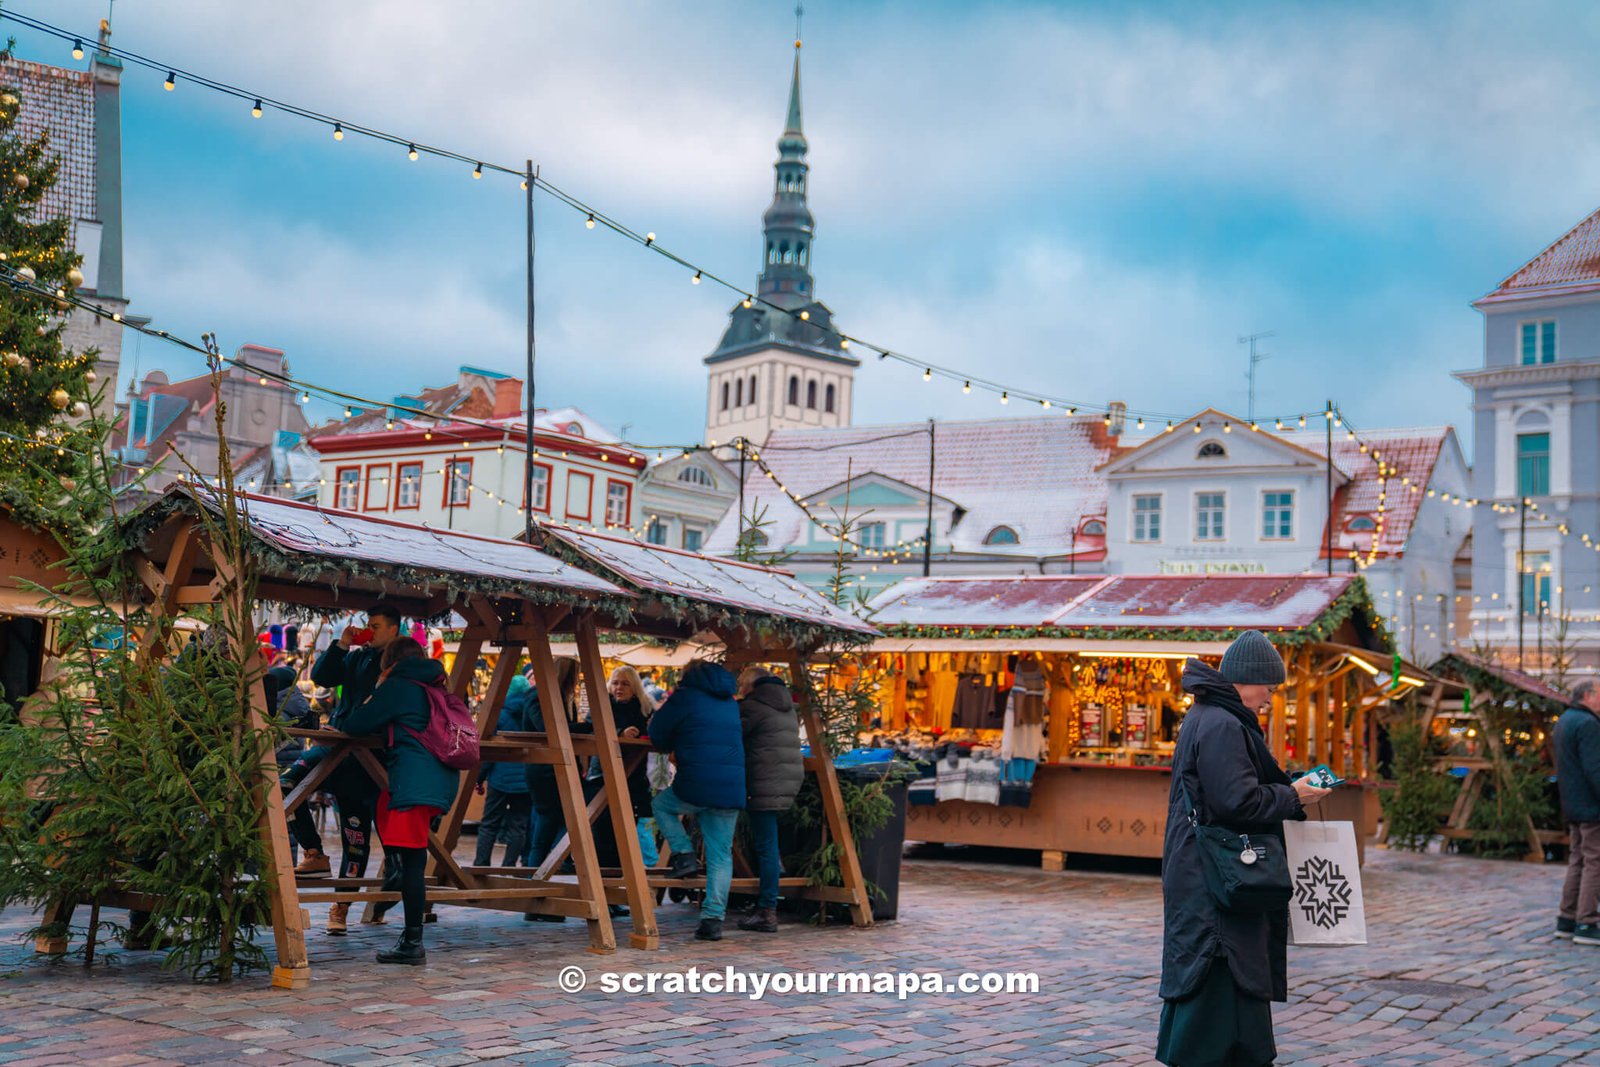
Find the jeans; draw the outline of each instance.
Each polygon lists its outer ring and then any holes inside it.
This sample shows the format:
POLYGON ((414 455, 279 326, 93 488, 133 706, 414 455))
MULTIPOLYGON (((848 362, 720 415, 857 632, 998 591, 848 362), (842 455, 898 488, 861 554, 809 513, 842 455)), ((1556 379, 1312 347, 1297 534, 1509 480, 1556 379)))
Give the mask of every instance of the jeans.
POLYGON ((1580 924, 1600 923, 1600 822, 1568 823, 1569 837, 1569 862, 1559 908, 1559 917, 1573 919, 1580 924))
POLYGON ((636 825, 643 863, 647 869, 656 866, 659 861, 659 852, 656 839, 655 825, 653 819, 645 817, 641 817, 636 820, 636 825))
POLYGON ((779 882, 781 874, 778 833, 779 812, 771 810, 750 810, 748 814, 750 832, 759 878, 757 908, 769 909, 776 907, 779 894, 779 882))
POLYGON ((684 815, 696 815, 704 845, 707 882, 700 918, 721 921, 725 915, 732 875, 732 841, 737 822, 738 810, 729 808, 706 808, 684 801, 676 795, 672 786, 655 795, 653 807, 657 824, 673 854, 693 855, 693 845, 679 818, 684 815))
POLYGON ((532 831, 529 837, 525 866, 537 867, 543 863, 556 842, 565 832, 566 828, 564 816, 559 797, 552 787, 547 796, 542 789, 532 790, 532 808, 533 812, 532 831))
POLYGON ((498 842, 504 842, 506 848, 501 866, 512 867, 522 858, 527 848, 532 800, 529 792, 511 793, 488 787, 482 817, 479 824, 474 866, 487 866, 492 863, 494 846, 498 842))

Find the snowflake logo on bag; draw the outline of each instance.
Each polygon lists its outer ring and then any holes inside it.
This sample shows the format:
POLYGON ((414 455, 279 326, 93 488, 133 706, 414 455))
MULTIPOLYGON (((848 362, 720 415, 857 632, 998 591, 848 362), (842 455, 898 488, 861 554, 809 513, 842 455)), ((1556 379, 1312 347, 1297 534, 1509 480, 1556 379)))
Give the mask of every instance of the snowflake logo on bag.
POLYGON ((1342 873, 1337 865, 1322 857, 1312 856, 1296 870, 1294 900, 1309 922, 1322 929, 1331 929, 1341 922, 1349 912, 1352 893, 1351 882, 1342 873))

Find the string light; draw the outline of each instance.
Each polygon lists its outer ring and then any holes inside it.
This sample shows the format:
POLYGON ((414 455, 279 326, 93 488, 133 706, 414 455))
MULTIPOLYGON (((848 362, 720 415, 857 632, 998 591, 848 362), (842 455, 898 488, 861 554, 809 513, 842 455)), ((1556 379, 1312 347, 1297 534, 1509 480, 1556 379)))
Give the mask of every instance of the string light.
POLYGON ((256 98, 251 110, 252 117, 260 119, 263 113, 262 102, 260 98, 256 98))
POLYGON ((81 39, 74 39, 73 47, 71 53, 74 60, 81 60, 84 56, 84 51, 81 39))
POLYGON ((595 228, 596 222, 593 212, 589 213, 585 222, 586 228, 592 230, 595 228))
POLYGON ((970 381, 964 381, 963 388, 962 390, 963 394, 970 394, 971 390, 971 385, 970 381))
POLYGON ((471 176, 475 179, 481 179, 483 175, 483 170, 482 163, 480 162, 476 164, 471 176))
POLYGON ((1000 403, 1004 405, 1009 403, 1009 396, 1008 392, 1003 391, 1000 398, 1000 403))
POLYGON ((932 377, 932 373, 931 369, 925 369, 923 373, 922 377, 925 382, 930 381, 932 377))
POLYGON ((414 143, 413 143, 407 145, 407 155, 409 160, 416 161, 420 156, 414 143))
POLYGON ((165 91, 173 91, 175 87, 176 76, 174 71, 169 70, 164 85, 165 91))
POLYGON ((341 141, 344 139, 344 132, 341 123, 335 121, 333 128, 332 135, 334 140, 341 141))
POLYGON ((702 271, 697 270, 691 279, 691 284, 700 285, 702 281, 702 271))

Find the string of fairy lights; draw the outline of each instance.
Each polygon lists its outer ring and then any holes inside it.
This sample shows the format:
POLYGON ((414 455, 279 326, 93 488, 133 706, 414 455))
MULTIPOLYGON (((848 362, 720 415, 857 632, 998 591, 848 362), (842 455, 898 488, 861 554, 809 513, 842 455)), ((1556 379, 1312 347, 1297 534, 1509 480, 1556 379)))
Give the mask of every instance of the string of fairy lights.
MULTIPOLYGON (((309 122, 326 129, 335 141, 358 136, 402 149, 411 162, 425 155, 466 167, 474 180, 489 174, 516 178, 523 190, 532 185, 580 215, 587 229, 603 228, 684 269, 693 285, 712 283, 736 295, 745 308, 760 304, 765 310, 809 325, 825 341, 830 340, 846 351, 856 349, 920 372, 924 382, 936 378, 960 384, 964 395, 976 388, 996 396, 1003 406, 1015 401, 1069 414, 1094 413, 1112 419, 1114 406, 1072 399, 1030 386, 1019 386, 914 356, 814 321, 808 308, 787 308, 733 282, 722 274, 667 248, 652 231, 630 227, 612 214, 550 182, 539 170, 497 163, 482 154, 456 150, 296 104, 105 42, 95 47, 125 63, 164 75, 163 86, 168 92, 190 84, 250 105, 249 114, 256 120, 271 112, 309 122)), ((72 45, 74 58, 84 56, 84 41, 95 39, 34 17, 0 9, 0 20, 9 20, 72 45)), ((1160 411, 1122 408, 1142 431, 1148 421, 1166 420, 1169 427, 1183 416, 1160 411)), ((1285 416, 1277 421, 1299 420, 1322 413, 1311 411, 1285 416)))

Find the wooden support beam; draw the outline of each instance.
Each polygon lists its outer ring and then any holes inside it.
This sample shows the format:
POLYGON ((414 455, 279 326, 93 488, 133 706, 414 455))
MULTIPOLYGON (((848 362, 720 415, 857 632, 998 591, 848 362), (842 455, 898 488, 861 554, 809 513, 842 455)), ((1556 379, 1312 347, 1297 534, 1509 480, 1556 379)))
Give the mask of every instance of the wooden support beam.
MULTIPOLYGON (((527 647, 535 669, 536 685, 547 735, 552 746, 563 758, 554 767, 556 782, 568 831, 574 842, 572 858, 584 899, 595 908, 595 916, 589 920, 590 950, 599 953, 615 952, 616 943, 597 863, 592 833, 586 814, 581 782, 578 775, 566 711, 562 701, 558 673, 548 634, 541 628, 532 635, 527 647)), ((538 619, 545 615, 530 602, 528 608, 530 617, 538 619)))
POLYGON ((293 789, 283 801, 286 816, 293 813, 309 799, 331 776, 339 764, 347 758, 352 750, 352 745, 348 742, 338 742, 333 745, 328 753, 293 789))
MULTIPOLYGON (((476 714, 476 726, 481 739, 491 738, 495 735, 499 712, 505 701, 515 670, 518 656, 510 654, 504 654, 498 657, 489 687, 478 707, 476 714)), ((470 772, 461 776, 456 798, 448 814, 442 837, 446 849, 452 852, 459 840, 465 813, 478 777, 477 772, 470 772)), ((463 652, 458 652, 455 667, 450 683, 452 690, 463 697, 471 678, 471 669, 461 670, 464 659, 463 652)), ((471 657, 476 660, 477 650, 474 646, 471 657)), ((464 651, 467 643, 464 638, 462 645, 464 651)))
POLYGON ((649 893, 628 783, 628 774, 618 744, 618 732, 612 708, 593 613, 578 615, 575 630, 582 676, 586 685, 603 783, 598 797, 609 809, 620 862, 627 885, 631 927, 630 942, 636 949, 659 949, 659 937, 654 910, 654 897, 649 893))
POLYGON ((842 888, 850 894, 849 909, 854 926, 864 927, 872 925, 870 902, 853 835, 844 807, 843 795, 828 747, 820 716, 809 696, 806 659, 802 653, 793 650, 787 655, 796 690, 800 695, 796 705, 800 720, 817 762, 816 773, 823 812, 830 834, 839 847, 842 888))

